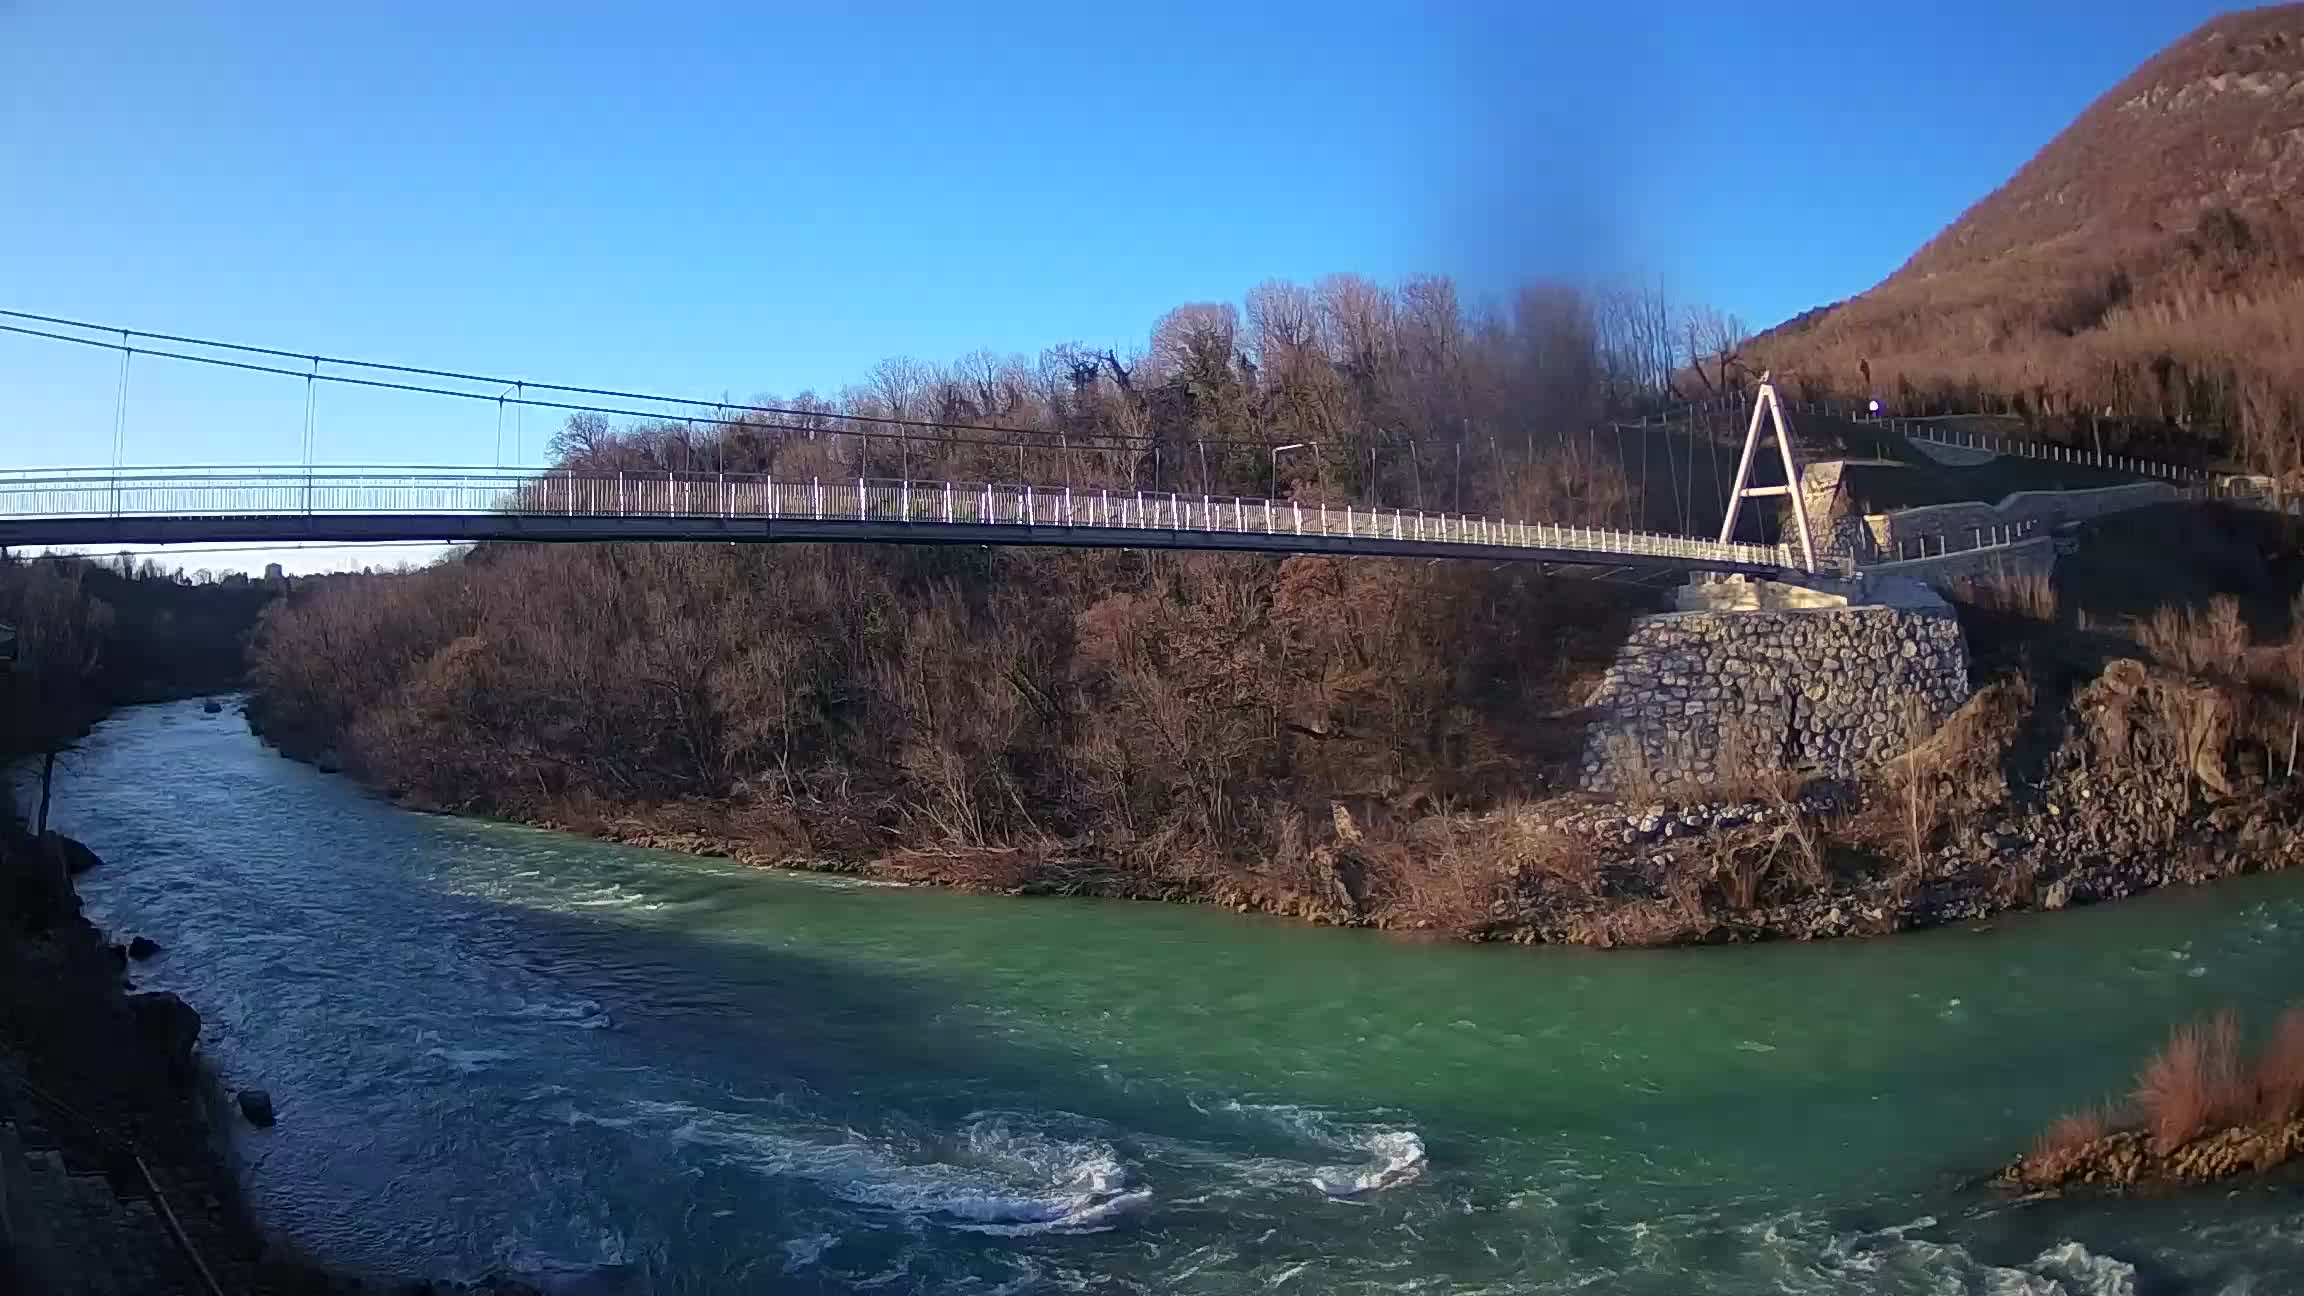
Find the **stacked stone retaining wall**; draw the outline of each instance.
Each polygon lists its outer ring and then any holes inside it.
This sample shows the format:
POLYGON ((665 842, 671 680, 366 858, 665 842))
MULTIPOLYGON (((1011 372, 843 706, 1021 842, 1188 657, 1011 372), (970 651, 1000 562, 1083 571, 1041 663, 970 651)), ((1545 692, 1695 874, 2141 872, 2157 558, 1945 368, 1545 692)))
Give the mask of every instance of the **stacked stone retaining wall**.
POLYGON ((1584 750, 1583 783, 1593 790, 1622 792, 1678 784, 1711 785, 1743 765, 1803 768, 1843 774, 1871 769, 1898 754, 1965 701, 1969 692, 1965 645, 1950 606, 1931 598, 1904 605, 1869 605, 1810 610, 1681 612, 1641 618, 1588 702, 1595 713, 1584 750))

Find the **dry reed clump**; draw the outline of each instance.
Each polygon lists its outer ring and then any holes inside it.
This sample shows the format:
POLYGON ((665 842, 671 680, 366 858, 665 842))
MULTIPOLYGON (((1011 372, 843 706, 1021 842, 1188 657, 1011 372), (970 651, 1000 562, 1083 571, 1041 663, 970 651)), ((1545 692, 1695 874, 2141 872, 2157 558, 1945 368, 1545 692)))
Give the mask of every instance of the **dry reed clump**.
POLYGON ((1377 855, 1385 863, 1384 896, 1386 915, 1419 927, 1461 931, 1477 930, 1493 920, 1496 903, 1502 898, 1505 876, 1480 828, 1453 814, 1441 813, 1414 822, 1397 844, 1377 855))
POLYGON ((2160 665, 2202 679, 2223 680, 2240 678, 2245 675, 2250 637, 2236 600, 2229 596, 2215 596, 2204 613, 2177 606, 2164 607, 2133 627, 2138 644, 2160 665))
POLYGON ((1587 893, 1598 890, 1600 857, 1592 844, 1555 829, 1539 808, 1515 801, 1487 818, 1491 837, 1486 847, 1499 867, 1522 876, 1551 879, 1587 893))
POLYGON ((1635 902, 1611 906, 1572 916, 1567 923, 1565 936, 1572 943, 1603 948, 1664 946, 1684 943, 1702 937, 1713 925, 1701 906, 1701 896, 1677 895, 1664 900, 1635 902))
POLYGON ((2171 606, 2131 625, 2132 636, 2154 663, 2194 680, 2188 705, 2177 709, 2189 740, 2196 744, 2235 741, 2245 744, 2266 773, 2277 770, 2292 779, 2304 728, 2304 593, 2290 603, 2288 637, 2272 642, 2254 643, 2236 600, 2224 595, 2213 599, 2204 612, 2171 606))
POLYGON ((2150 1060, 2140 1074, 2134 1098, 2153 1136, 2154 1150, 2165 1153, 2208 1130, 2241 1118, 2249 1109, 2251 1094, 2239 1057, 2237 1016, 2228 1010, 2202 1022, 2177 1027, 2160 1053, 2150 1060))
MULTIPOLYGON (((1820 893, 1828 889, 1833 877, 1827 858, 1825 825, 1802 804, 1808 777, 1787 758, 1782 732, 1738 717, 1722 724, 1719 732, 1716 760, 1718 775, 1713 794, 1720 799, 1757 801, 1774 813, 1763 869, 1778 866, 1808 891, 1820 893)), ((1734 882, 1740 892, 1750 886, 1740 875, 1734 882)))
POLYGON ((2304 1115, 2304 1007, 2295 1007, 2283 1014, 2257 1057, 2254 1072, 2260 1118, 2270 1121, 2288 1120, 2304 1115))
POLYGON ((2230 1010, 2174 1028, 2162 1048, 2143 1066, 2126 1110, 2102 1104, 2062 1117, 2036 1139, 2028 1158, 2035 1163, 2066 1156, 2130 1124, 2148 1132, 2151 1151, 2162 1157, 2208 1133, 2251 1124, 2277 1126, 2304 1117, 2304 1004, 2287 1010, 2253 1055, 2242 1048, 2238 1016, 2230 1010))
POLYGON ((2045 573, 2030 569, 2019 569, 1956 582, 1946 592, 1953 602, 2053 626, 2060 620, 2061 600, 2051 577, 2045 573))
POLYGON ((1716 778, 1711 790, 1717 799, 1754 800, 1778 808, 1797 803, 1806 778, 1787 755, 1784 731, 1790 721, 1788 716, 1774 726, 1737 715, 1720 723, 1715 748, 1716 778))
POLYGON ((2079 1111, 2062 1116, 2035 1140, 2028 1154, 2028 1159, 2037 1162, 2049 1161, 2096 1142, 2113 1130, 2115 1113, 2110 1104, 2101 1103, 2079 1111))

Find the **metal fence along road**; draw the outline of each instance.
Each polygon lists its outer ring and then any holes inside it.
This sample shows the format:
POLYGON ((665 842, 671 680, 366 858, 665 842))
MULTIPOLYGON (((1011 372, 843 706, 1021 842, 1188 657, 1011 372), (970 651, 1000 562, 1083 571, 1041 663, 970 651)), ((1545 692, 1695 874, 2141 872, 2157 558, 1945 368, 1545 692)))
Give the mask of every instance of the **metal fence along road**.
POLYGON ((779 477, 728 473, 592 473, 478 468, 169 468, 0 473, 0 546, 187 542, 191 541, 580 540, 816 540, 972 544, 1024 544, 1524 559, 1640 567, 1772 572, 1795 565, 1787 548, 1624 530, 1356 505, 1195 494, 1013 484, 779 477))
MULTIPOLYGON (((2212 475, 2204 470, 2130 456, 2116 455, 2049 442, 2002 437, 1947 425, 1950 420, 1978 417, 1974 415, 1907 416, 1869 412, 1862 404, 1786 400, 1782 403, 1789 415, 1830 417, 1861 425, 1876 425, 1908 440, 2002 456, 2074 465, 2182 483, 2202 480, 2212 475)), ((1748 416, 1750 399, 1731 397, 1678 405, 1640 419, 1611 425, 1628 429, 1682 424, 1707 415, 1748 416)))

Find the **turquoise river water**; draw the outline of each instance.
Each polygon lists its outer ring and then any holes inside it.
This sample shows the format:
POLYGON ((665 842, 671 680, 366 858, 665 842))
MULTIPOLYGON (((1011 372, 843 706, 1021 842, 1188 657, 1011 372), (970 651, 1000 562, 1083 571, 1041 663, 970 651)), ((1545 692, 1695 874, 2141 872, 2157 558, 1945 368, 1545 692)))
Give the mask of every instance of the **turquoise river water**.
POLYGON ((2231 1003, 2261 1023, 2293 994, 2304 959, 2304 877, 2265 878, 2057 915, 1871 942, 1610 953, 1418 944, 1175 906, 972 897, 780 873, 412 812, 264 749, 236 716, 187 703, 128 709, 102 725, 61 777, 56 818, 109 861, 82 881, 93 916, 117 936, 149 935, 166 947, 136 978, 183 994, 207 1019, 202 1045, 225 1084, 271 1089, 281 1123, 232 1135, 253 1197, 268 1225, 320 1256, 358 1268, 446 1276, 520 1270, 566 1292, 2272 1293, 2304 1290, 2304 1197, 2278 1185, 2144 1202, 2016 1202, 1962 1187, 2061 1110, 2122 1087, 2171 1020, 2231 1003))

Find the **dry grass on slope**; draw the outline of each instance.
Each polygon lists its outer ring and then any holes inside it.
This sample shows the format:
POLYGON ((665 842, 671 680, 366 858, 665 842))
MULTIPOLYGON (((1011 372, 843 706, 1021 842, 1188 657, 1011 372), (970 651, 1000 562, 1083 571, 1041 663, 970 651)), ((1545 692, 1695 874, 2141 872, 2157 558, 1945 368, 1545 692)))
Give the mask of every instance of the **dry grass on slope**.
POLYGON ((1811 312, 1754 340, 1751 358, 1812 390, 1881 397, 1906 414, 1986 409, 2063 422, 2067 435, 2096 434, 2095 415, 2135 421, 2110 433, 2112 449, 2144 454, 2155 424, 2177 429, 2182 439, 2221 438, 2267 472, 2304 468, 2295 428, 2304 415, 2304 214, 2293 197, 2304 190, 2304 4, 2220 16, 2151 60, 2097 101, 2002 187, 1978 203, 1878 287, 1837 307, 1811 312))

